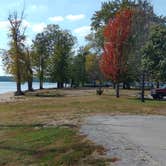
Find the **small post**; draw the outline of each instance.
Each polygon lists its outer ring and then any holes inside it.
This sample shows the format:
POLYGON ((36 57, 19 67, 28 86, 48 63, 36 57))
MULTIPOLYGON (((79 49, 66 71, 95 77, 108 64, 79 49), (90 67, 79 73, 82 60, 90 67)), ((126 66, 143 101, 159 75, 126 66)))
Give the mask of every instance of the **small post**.
POLYGON ((119 92, 119 82, 117 82, 116 85, 116 97, 119 98, 120 97, 119 92))
POLYGON ((141 86, 141 101, 144 102, 145 102, 145 96, 144 98, 145 88, 145 71, 143 70, 142 74, 142 78, 141 83, 142 81, 141 86))

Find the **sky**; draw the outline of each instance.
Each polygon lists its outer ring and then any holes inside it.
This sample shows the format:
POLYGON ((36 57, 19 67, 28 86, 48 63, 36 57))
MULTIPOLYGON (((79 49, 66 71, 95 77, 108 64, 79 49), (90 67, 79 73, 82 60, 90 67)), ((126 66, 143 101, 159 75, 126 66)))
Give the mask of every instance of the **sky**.
MULTIPOLYGON (((101 3, 109 0, 0 0, 1 4, 0 19, 0 50, 8 47, 9 38, 8 37, 8 23, 7 19, 9 14, 15 11, 21 12, 25 5, 25 14, 24 18, 23 23, 27 28, 26 32, 27 40, 27 44, 30 45, 36 34, 42 32, 43 28, 48 24, 58 24, 62 29, 66 29, 70 31, 73 35, 77 37, 78 41, 76 45, 78 47, 85 44, 84 38, 90 31, 90 27, 92 15, 101 8, 101 3)), ((155 13, 159 15, 166 15, 166 0, 151 0, 152 5, 153 3, 155 13)), ((5 74, 1 60, 0 56, 0 75, 5 75, 5 74)))

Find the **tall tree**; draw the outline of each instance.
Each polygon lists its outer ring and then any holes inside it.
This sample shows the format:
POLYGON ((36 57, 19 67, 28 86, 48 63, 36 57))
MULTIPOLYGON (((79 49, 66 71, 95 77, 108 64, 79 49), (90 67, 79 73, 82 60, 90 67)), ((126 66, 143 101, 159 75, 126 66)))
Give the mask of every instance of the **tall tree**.
POLYGON ((101 81, 103 79, 101 71, 99 66, 100 56, 97 56, 97 55, 90 52, 88 52, 90 53, 86 55, 85 70, 86 68, 87 81, 92 83, 93 81, 95 87, 96 81, 101 81))
POLYGON ((93 45, 97 51, 98 52, 102 52, 102 50, 104 46, 104 40, 103 33, 104 27, 108 24, 110 19, 112 18, 113 19, 118 11, 123 8, 126 7, 133 5, 135 3, 131 0, 112 0, 114 1, 102 2, 101 7, 101 9, 95 12, 92 17, 91 20, 92 20, 91 27, 93 31, 91 32, 92 33, 85 38, 89 41, 89 44, 93 45))
POLYGON ((17 89, 15 95, 22 95, 23 93, 21 90, 21 82, 25 80, 23 80, 23 75, 24 73, 22 69, 24 68, 24 56, 23 49, 24 51, 25 31, 25 27, 22 26, 23 19, 24 15, 24 12, 21 13, 21 16, 19 16, 17 12, 13 12, 12 14, 9 14, 8 21, 9 19, 10 26, 9 30, 10 44, 9 43, 10 48, 6 53, 3 59, 5 66, 6 69, 8 73, 13 75, 16 81, 17 89))
POLYGON ((44 88, 43 87, 43 82, 45 77, 50 78, 50 80, 57 82, 59 88, 63 87, 63 83, 67 82, 69 78, 68 79, 69 73, 69 69, 68 71, 69 66, 70 56, 72 52, 72 48, 75 42, 75 37, 74 37, 66 30, 62 30, 58 25, 50 24, 51 25, 47 25, 42 33, 37 34, 36 38, 34 42, 35 57, 36 69, 40 82, 40 89, 44 88))
POLYGON ((33 63, 35 67, 36 74, 39 79, 40 85, 39 83, 39 88, 42 89, 43 89, 44 76, 46 72, 48 58, 47 45, 48 38, 47 37, 44 33, 43 31, 42 33, 38 33, 36 36, 35 40, 33 42, 33 50, 34 54, 33 63))
POLYGON ((32 50, 28 49, 30 48, 25 48, 25 80, 27 81, 28 85, 28 89, 29 91, 33 91, 32 82, 33 84, 33 68, 32 64, 33 58, 33 54, 32 50))
POLYGON ((141 0, 137 1, 133 0, 113 0, 111 1, 102 3, 101 9, 97 11, 93 14, 91 26, 92 30, 91 34, 89 34, 86 38, 88 41, 88 45, 92 47, 95 51, 96 53, 100 55, 102 54, 102 50, 104 46, 104 38, 102 34, 103 34, 104 28, 108 23, 111 17, 113 19, 118 11, 123 8, 133 9, 135 12, 133 16, 132 27, 132 36, 129 43, 130 43, 132 49, 130 49, 129 57, 127 64, 128 64, 128 68, 130 68, 123 77, 123 82, 127 83, 129 81, 138 81, 142 72, 141 65, 141 49, 144 45, 148 38, 148 33, 150 26, 147 25, 149 25, 161 23, 165 23, 165 18, 163 17, 159 17, 153 12, 153 8, 151 4, 148 0, 141 0))
POLYGON ((126 72, 127 68, 127 59, 128 51, 127 47, 129 47, 128 42, 127 42, 131 33, 131 27, 132 21, 133 11, 128 9, 121 9, 116 15, 114 19, 110 19, 110 21, 106 27, 105 26, 104 35, 105 40, 104 51, 101 61, 101 69, 107 78, 111 79, 115 84, 116 82, 116 97, 119 97, 119 84, 122 80, 121 79, 123 74, 126 72))
POLYGON ((142 50, 143 55, 142 62, 143 67, 146 72, 148 72, 151 77, 152 80, 157 82, 157 85, 159 85, 158 82, 160 81, 165 82, 166 80, 166 42, 166 26, 164 25, 156 25, 152 27, 150 32, 149 39, 146 44, 142 50))
POLYGON ((52 81, 56 81, 57 83, 58 88, 63 88, 64 83, 69 83, 70 73, 70 62, 72 54, 72 49, 75 43, 75 39, 68 31, 64 30, 60 30, 56 36, 56 40, 57 40, 54 44, 54 50, 50 58, 49 70, 48 71, 52 81))
POLYGON ((80 47, 78 51, 78 53, 74 58, 73 56, 72 71, 72 84, 74 84, 74 86, 84 86, 85 83, 87 78, 86 77, 86 66, 85 68, 86 62, 86 55, 87 53, 84 47, 80 47))

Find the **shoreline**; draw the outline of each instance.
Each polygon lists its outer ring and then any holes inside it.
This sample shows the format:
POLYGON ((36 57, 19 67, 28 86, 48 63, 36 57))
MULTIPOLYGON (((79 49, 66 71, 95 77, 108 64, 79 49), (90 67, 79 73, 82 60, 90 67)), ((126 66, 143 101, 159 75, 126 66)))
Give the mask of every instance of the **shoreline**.
POLYGON ((10 92, 1 93, 0 96, 0 103, 9 102, 14 102, 16 99, 14 95, 14 91, 8 91, 10 92))

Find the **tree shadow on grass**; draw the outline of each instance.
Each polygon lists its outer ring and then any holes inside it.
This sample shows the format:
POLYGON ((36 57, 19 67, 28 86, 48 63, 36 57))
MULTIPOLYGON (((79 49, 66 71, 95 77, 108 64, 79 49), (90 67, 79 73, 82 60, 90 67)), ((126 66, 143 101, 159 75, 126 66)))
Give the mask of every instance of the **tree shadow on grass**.
POLYGON ((27 148, 24 148, 12 146, 6 146, 0 145, 0 150, 8 150, 16 152, 20 152, 32 155, 44 154, 53 153, 65 153, 66 151, 66 149, 62 148, 52 148, 45 150, 39 150, 27 148))
POLYGON ((40 124, 6 124, 8 125, 4 124, 0 124, 0 128, 27 128, 40 127, 44 127, 45 125, 46 124, 42 124, 38 123, 40 124))

